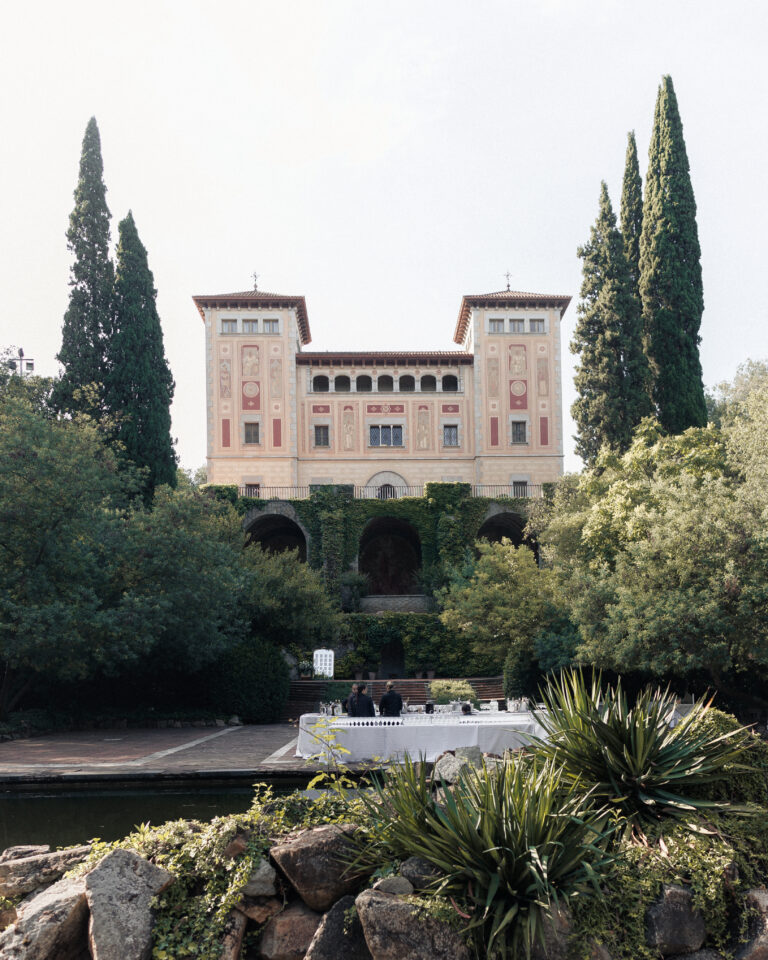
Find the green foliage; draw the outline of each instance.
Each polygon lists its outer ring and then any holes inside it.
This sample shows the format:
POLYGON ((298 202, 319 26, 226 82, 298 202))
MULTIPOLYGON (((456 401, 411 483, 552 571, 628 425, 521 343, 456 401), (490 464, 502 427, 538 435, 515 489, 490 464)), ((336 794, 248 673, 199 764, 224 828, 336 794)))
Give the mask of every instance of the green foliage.
POLYGON ((621 208, 621 232, 623 241, 624 253, 634 292, 638 295, 640 251, 640 238, 642 227, 643 204, 642 199, 642 186, 634 130, 628 134, 628 140, 622 189, 621 208))
POLYGON ((744 405, 752 393, 764 390, 768 384, 768 362, 749 359, 739 365, 733 380, 729 382, 725 381, 716 385, 712 393, 706 395, 708 422, 720 427, 732 422, 745 412, 744 405))
POLYGON ((359 612, 362 597, 367 595, 369 587, 369 579, 366 575, 353 570, 344 572, 338 579, 341 599, 341 607, 344 612, 359 612))
POLYGON ((74 195, 75 201, 67 233, 68 248, 75 258, 71 270, 69 303, 64 319, 61 348, 57 358, 64 367, 63 375, 56 384, 54 404, 59 410, 99 413, 104 412, 102 387, 94 394, 77 394, 77 390, 89 384, 103 384, 105 368, 105 342, 110 333, 114 271, 109 255, 110 229, 110 214, 106 201, 100 138, 95 118, 90 118, 83 139, 78 182, 74 195))
POLYGON ((448 704, 455 701, 462 701, 471 702, 475 707, 479 707, 479 699, 476 691, 469 681, 461 680, 432 680, 430 684, 430 696, 435 704, 448 704))
POLYGON ((727 777, 726 765, 742 766, 748 742, 743 727, 712 738, 711 731, 702 721, 710 706, 701 700, 675 727, 669 727, 676 700, 670 692, 646 688, 631 706, 621 685, 602 687, 599 675, 588 685, 581 671, 572 670, 548 681, 542 693, 546 709, 538 716, 548 738, 537 746, 537 752, 561 768, 565 776, 574 783, 579 782, 608 804, 635 828, 644 828, 648 823, 671 818, 688 819, 699 810, 726 809, 728 804, 696 796, 696 789, 727 777))
POLYGON ((648 371, 642 344, 639 302, 633 280, 625 258, 624 244, 616 223, 605 182, 601 186, 599 215, 592 229, 589 242, 577 252, 583 263, 583 280, 576 327, 570 349, 580 357, 575 379, 578 396, 572 407, 572 414, 577 425, 576 450, 587 465, 592 465, 604 444, 623 452, 630 446, 633 431, 642 418, 652 411, 647 391, 648 371))
POLYGON ((550 571, 539 569, 532 551, 526 546, 515 547, 509 540, 498 543, 478 542, 478 558, 469 576, 454 580, 442 595, 443 610, 439 617, 448 630, 468 641, 477 661, 487 675, 497 674, 501 668, 510 646, 515 645, 526 653, 532 653, 533 637, 542 629, 551 613, 550 571))
POLYGON ((288 665, 279 648, 270 642, 254 636, 250 636, 228 650, 226 654, 207 669, 199 682, 201 689, 201 702, 208 704, 209 708, 228 715, 234 713, 245 723, 279 723, 288 695, 290 682, 288 665))
POLYGON ((640 247, 640 270, 639 287, 642 304, 646 349, 652 373, 652 395, 661 424, 672 433, 680 433, 692 426, 705 426, 707 418, 698 346, 703 303, 703 292, 695 202, 681 120, 671 77, 665 75, 659 88, 650 147, 640 247))
POLYGON ((504 763, 493 770, 468 768, 456 785, 443 793, 440 803, 433 794, 423 764, 396 767, 375 783, 375 794, 361 797, 368 808, 371 825, 360 831, 361 861, 374 856, 378 859, 398 859, 416 855, 428 861, 444 875, 435 892, 456 898, 471 918, 467 926, 480 956, 518 957, 527 954, 534 942, 541 940, 552 907, 571 903, 597 883, 597 872, 611 860, 605 848, 609 833, 605 814, 595 810, 580 784, 570 783, 551 763, 504 763))
POLYGON ((164 353, 162 329, 156 307, 156 292, 153 275, 148 265, 147 253, 139 237, 131 211, 119 225, 112 328, 105 344, 105 397, 107 409, 115 423, 114 433, 124 456, 145 471, 145 497, 149 502, 156 487, 162 484, 176 485, 176 457, 172 447, 170 408, 175 386, 164 353))

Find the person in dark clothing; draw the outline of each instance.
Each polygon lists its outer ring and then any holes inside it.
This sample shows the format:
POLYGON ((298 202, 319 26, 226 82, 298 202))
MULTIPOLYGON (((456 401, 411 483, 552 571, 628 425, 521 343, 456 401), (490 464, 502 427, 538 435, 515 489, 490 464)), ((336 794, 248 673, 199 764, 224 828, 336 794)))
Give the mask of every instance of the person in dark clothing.
POLYGON ((387 717, 400 717, 403 706, 403 701, 401 696, 398 692, 394 690, 394 682, 390 680, 386 685, 386 691, 380 700, 379 709, 380 715, 387 717))
POLYGON ((346 700, 344 705, 346 711, 349 716, 357 716, 357 707, 358 685, 359 684, 355 683, 352 686, 350 695, 346 700))
POLYGON ((375 711, 372 699, 366 694, 367 685, 363 683, 358 686, 358 692, 356 700, 356 711, 353 715, 359 717, 375 717, 375 711))

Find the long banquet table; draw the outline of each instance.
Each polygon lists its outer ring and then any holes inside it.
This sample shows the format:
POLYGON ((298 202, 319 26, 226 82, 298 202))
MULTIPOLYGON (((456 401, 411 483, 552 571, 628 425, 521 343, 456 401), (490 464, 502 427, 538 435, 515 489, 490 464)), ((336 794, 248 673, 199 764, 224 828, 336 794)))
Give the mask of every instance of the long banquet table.
POLYGON ((301 715, 296 757, 328 759, 333 752, 333 745, 326 742, 331 740, 348 752, 339 753, 341 762, 354 762, 366 760, 401 761, 406 753, 414 760, 433 762, 445 751, 467 746, 476 746, 486 753, 498 754, 530 743, 533 737, 544 737, 544 731, 531 712, 476 714, 466 716, 453 714, 405 715, 399 718, 354 718, 309 714, 301 715))

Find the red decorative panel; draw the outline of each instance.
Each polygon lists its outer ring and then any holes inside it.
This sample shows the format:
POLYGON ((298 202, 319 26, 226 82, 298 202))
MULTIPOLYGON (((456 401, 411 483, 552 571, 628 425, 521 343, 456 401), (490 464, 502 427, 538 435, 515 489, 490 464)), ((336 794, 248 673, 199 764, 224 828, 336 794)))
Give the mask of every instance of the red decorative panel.
POLYGON ((317 404, 312 406, 312 414, 325 414, 330 413, 330 405, 325 405, 317 404))
POLYGON ((455 413, 459 413, 459 404, 443 404, 441 408, 442 413, 449 413, 447 414, 455 413))
POLYGON ((490 446, 499 446, 499 417, 490 417, 490 446))
POLYGON ((230 447, 231 441, 230 433, 231 421, 228 419, 223 419, 221 422, 222 434, 222 447, 230 447))
POLYGON ((368 413, 387 414, 391 414, 404 413, 404 404, 390 404, 384 403, 382 404, 369 404, 366 408, 368 413))
POLYGON ((527 409, 527 380, 511 380, 509 385, 510 405, 510 409, 527 409))
POLYGON ((539 419, 540 435, 540 444, 544 446, 548 445, 549 441, 548 432, 548 417, 542 417, 539 419))
POLYGON ((272 424, 272 442, 274 447, 280 447, 282 444, 281 423, 281 419, 273 419, 272 424))
POLYGON ((247 381, 242 383, 242 408, 246 410, 252 410, 257 411, 261 409, 261 394, 260 383, 253 381, 247 381))

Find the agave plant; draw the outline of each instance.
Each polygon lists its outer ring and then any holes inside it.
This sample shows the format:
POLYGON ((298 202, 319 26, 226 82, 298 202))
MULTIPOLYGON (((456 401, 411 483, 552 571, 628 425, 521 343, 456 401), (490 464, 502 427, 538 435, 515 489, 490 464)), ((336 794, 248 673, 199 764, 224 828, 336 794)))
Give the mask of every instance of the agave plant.
POLYGON ((743 727, 712 737, 709 724, 703 723, 712 701, 699 702, 673 727, 675 699, 669 690, 647 688, 630 704, 620 682, 602 689, 599 674, 588 684, 580 670, 568 670, 548 682, 542 693, 546 709, 537 717, 548 738, 537 746, 537 753, 562 768, 569 780, 580 781, 636 827, 669 817, 688 817, 698 809, 727 809, 733 812, 749 812, 749 808, 696 797, 700 787, 726 777, 726 765, 748 767, 739 763, 748 748, 748 731, 743 727))
MULTIPOLYGON (((481 956, 518 957, 529 953, 534 941, 543 942, 553 909, 597 885, 597 874, 611 860, 606 848, 612 828, 605 810, 597 810, 580 783, 570 781, 550 762, 533 759, 523 762, 510 762, 494 768, 466 769, 458 783, 435 794, 422 764, 418 769, 408 762, 379 780, 367 801, 371 820, 367 841, 384 845, 392 858, 416 855, 433 864, 442 875, 433 892, 453 899, 481 956)), ((380 849, 369 849, 369 856, 380 855, 380 849)))

